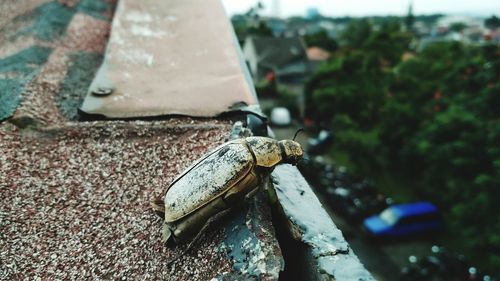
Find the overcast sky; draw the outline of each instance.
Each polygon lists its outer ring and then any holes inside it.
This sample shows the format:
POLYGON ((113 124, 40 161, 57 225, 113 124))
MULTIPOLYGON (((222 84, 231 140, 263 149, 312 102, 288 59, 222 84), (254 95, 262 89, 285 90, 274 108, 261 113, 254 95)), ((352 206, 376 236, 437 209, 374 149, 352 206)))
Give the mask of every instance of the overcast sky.
MULTIPOLYGON (((300 15, 304 15, 307 8, 316 7, 322 15, 329 16, 347 16, 386 15, 403 15, 407 13, 410 0, 405 0, 261 0, 267 9, 262 13, 269 16, 275 6, 273 2, 277 3, 280 16, 300 15)), ((435 13, 480 15, 489 16, 493 14, 500 15, 500 0, 413 0, 413 8, 414 14, 428 14, 435 13)), ((222 0, 228 14, 247 12, 249 8, 257 2, 256 0, 222 0)))

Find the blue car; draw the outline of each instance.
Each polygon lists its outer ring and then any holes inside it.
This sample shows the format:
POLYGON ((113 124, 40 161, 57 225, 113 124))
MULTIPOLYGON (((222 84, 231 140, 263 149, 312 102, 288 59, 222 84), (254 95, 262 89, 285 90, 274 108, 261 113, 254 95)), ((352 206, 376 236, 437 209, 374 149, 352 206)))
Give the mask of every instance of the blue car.
POLYGON ((392 205, 383 211, 378 215, 371 216, 364 220, 363 225, 364 229, 373 237, 384 238, 391 237, 393 238, 425 233, 439 230, 443 228, 443 222, 436 206, 428 202, 416 202, 418 203, 398 204, 392 205))

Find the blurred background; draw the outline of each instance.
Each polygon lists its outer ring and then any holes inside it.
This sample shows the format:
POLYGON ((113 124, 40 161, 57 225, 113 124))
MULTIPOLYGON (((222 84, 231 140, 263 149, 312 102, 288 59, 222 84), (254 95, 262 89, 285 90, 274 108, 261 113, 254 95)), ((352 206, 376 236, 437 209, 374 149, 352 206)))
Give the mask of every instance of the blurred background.
POLYGON ((397 0, 315 1, 237 1, 223 0, 232 22, 262 107, 268 116, 277 138, 291 138, 299 127, 306 131, 297 138, 307 149, 307 157, 299 167, 365 266, 380 280, 498 280, 500 273, 500 209, 496 204, 500 194, 500 2, 483 0, 469 1, 401 1, 397 0))

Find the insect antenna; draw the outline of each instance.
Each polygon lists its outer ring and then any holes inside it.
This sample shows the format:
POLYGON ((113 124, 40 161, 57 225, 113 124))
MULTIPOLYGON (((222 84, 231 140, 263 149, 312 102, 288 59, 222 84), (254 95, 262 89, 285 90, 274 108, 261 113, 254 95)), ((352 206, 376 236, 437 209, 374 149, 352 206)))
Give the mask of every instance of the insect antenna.
POLYGON ((294 142, 299 132, 304 131, 304 129, 303 128, 299 128, 296 132, 293 138, 294 142))

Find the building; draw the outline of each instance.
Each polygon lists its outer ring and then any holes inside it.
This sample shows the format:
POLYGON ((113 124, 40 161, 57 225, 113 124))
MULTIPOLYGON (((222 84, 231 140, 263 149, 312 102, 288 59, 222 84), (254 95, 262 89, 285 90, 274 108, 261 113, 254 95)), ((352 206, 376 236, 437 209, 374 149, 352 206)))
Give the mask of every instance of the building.
POLYGON ((295 84, 302 83, 304 79, 308 76, 311 70, 303 42, 299 37, 287 38, 274 38, 250 37, 245 40, 243 48, 243 53, 248 66, 254 81, 258 84, 271 75, 275 78, 278 83, 285 84, 295 84))
POLYGON ((306 49, 308 59, 309 59, 311 67, 313 70, 317 69, 321 63, 329 59, 331 55, 331 53, 319 47, 317 47, 313 46, 306 49))

